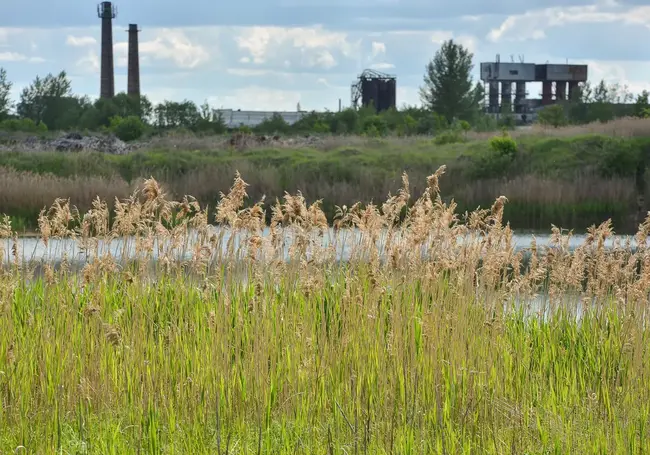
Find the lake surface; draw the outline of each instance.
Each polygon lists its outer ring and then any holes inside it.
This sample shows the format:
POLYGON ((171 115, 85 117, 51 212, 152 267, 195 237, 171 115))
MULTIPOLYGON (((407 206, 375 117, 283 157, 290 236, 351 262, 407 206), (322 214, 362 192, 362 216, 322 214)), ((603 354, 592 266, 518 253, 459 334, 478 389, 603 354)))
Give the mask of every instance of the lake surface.
MULTIPOLYGON (((47 245, 38 237, 23 237, 18 239, 19 256, 23 262, 60 261, 65 258, 73 262, 85 262, 94 255, 84 251, 78 240, 68 238, 60 239, 50 239, 47 245)), ((349 260, 351 252, 361 243, 362 235, 357 230, 344 230, 336 232, 331 229, 320 238, 314 236, 315 244, 327 248, 335 260, 344 261, 349 260)), ((124 237, 108 241, 98 240, 95 252, 101 255, 107 254, 124 259, 133 259, 137 258, 135 237, 124 237)), ((212 232, 218 235, 222 251, 224 255, 229 249, 236 251, 243 257, 246 253, 246 238, 239 234, 234 235, 226 228, 215 227, 212 232)), ((514 234, 513 241, 515 250, 529 249, 534 237, 539 249, 550 245, 551 238, 550 234, 514 234)), ((174 256, 180 259, 190 259, 193 254, 193 248, 197 243, 196 233, 190 233, 183 244, 174 250, 174 256)), ((11 251, 15 242, 10 239, 2 239, 5 251, 3 262, 11 261, 11 251)), ((159 257, 159 252, 170 249, 169 241, 155 242, 154 251, 151 255, 154 259, 159 257)), ((287 260, 294 236, 289 231, 285 231, 285 236, 282 241, 287 260)), ((624 242, 628 237, 635 244, 633 237, 623 236, 612 236, 605 241, 605 246, 610 249, 617 241, 624 242)), ((574 235, 569 242, 569 249, 573 250, 585 241, 585 235, 574 235)), ((377 246, 380 256, 382 252, 382 239, 378 239, 377 246)), ((268 229, 263 232, 263 236, 270 236, 268 229)))

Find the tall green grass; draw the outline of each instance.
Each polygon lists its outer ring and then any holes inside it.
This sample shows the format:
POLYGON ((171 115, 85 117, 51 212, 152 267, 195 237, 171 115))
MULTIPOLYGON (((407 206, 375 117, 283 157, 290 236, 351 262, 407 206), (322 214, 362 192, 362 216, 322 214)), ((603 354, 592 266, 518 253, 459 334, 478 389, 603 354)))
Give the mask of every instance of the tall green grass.
POLYGON ((361 268, 349 267, 322 273, 319 287, 302 287, 294 270, 280 278, 261 273, 250 285, 220 276, 224 287, 197 284, 180 277, 161 277, 157 283, 126 282, 117 274, 82 285, 73 277, 49 285, 42 280, 15 289, 0 314, 0 388, 3 406, 0 415, 0 449, 6 454, 23 445, 29 453, 260 453, 272 454, 329 453, 644 453, 650 450, 648 336, 641 318, 605 311, 584 313, 579 323, 568 313, 559 312, 546 321, 515 312, 493 319, 469 293, 451 293, 445 280, 412 279, 389 272, 379 281, 361 268))

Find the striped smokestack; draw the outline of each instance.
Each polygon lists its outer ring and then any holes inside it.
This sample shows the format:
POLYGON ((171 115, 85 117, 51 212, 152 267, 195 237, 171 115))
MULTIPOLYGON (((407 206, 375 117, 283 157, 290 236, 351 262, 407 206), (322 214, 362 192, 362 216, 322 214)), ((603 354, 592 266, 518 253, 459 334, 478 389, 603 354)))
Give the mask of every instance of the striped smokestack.
POLYGON ((128 81, 127 94, 131 96, 138 97, 140 96, 140 80, 139 59, 138 28, 137 24, 129 24, 128 35, 128 81))
POLYGON ((112 27, 112 20, 117 16, 117 9, 112 6, 111 2, 106 1, 99 4, 97 8, 98 17, 102 19, 101 34, 101 65, 100 88, 100 98, 112 98, 114 95, 114 69, 113 50, 112 27))

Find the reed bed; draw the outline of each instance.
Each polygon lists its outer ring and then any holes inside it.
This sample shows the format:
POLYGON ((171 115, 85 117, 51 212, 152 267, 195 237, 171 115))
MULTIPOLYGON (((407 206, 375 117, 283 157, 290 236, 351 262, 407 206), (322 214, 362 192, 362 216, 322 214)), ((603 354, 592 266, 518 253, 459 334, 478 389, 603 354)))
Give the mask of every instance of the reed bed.
MULTIPOLYGON (((578 173, 571 178, 552 178, 530 174, 518 175, 509 178, 468 180, 457 169, 453 178, 442 183, 445 197, 453 196, 464 210, 472 210, 481 205, 488 205, 501 194, 507 194, 510 202, 503 218, 518 230, 545 231, 552 223, 580 230, 611 217, 620 231, 631 234, 636 230, 637 198, 634 177, 616 177, 604 178, 593 173, 578 173)), ((336 213, 335 203, 351 205, 358 201, 367 202, 380 200, 389 192, 399 188, 399 175, 373 175, 373 171, 362 168, 354 174, 354 181, 339 181, 321 176, 313 178, 296 173, 285 174, 272 167, 259 167, 247 162, 238 162, 192 171, 180 176, 161 178, 159 182, 172 198, 180 199, 186 194, 192 194, 202 206, 210 206, 210 216, 220 193, 228 190, 232 175, 238 167, 246 180, 251 182, 250 193, 252 201, 267 195, 271 199, 282 196, 284 191, 295 192, 299 188, 307 201, 322 199, 322 208, 330 222, 336 213)), ((65 177, 21 171, 0 167, 0 213, 7 213, 12 217, 14 229, 20 232, 34 232, 38 213, 52 202, 53 196, 64 198, 84 212, 91 208, 95 196, 107 201, 112 210, 114 198, 125 199, 144 179, 138 178, 129 183, 121 177, 77 176, 65 177)), ((416 169, 408 174, 414 178, 413 192, 420 192, 427 186, 425 169, 416 169)))
POLYGON ((61 199, 39 217, 40 240, 45 246, 62 237, 75 239, 87 255, 81 271, 73 273, 68 257, 59 265, 23 260, 7 217, 0 228, 5 247, 0 284, 0 453, 384 454, 527 453, 645 453, 649 452, 650 378, 646 316, 650 283, 649 216, 634 238, 605 247, 613 233, 610 221, 590 229, 582 246, 569 250, 570 234, 554 227, 551 247, 514 251, 511 228, 502 221, 506 197, 498 197, 492 207, 461 215, 438 195, 442 168, 428 178, 425 190, 412 205, 409 179, 404 175, 402 189, 380 205, 339 207, 332 235, 318 203, 307 205, 299 192, 271 205, 271 223, 266 225, 263 201, 245 207, 247 185, 238 174, 232 187, 220 200, 214 219, 191 197, 169 200, 155 180, 149 180, 129 198, 113 202, 115 216, 99 197, 85 214, 61 199), (341 242, 349 242, 350 259, 340 262, 333 252, 341 242), (122 242, 122 248, 108 255, 100 246, 105 241, 122 242), (213 222, 229 228, 215 232, 213 222))

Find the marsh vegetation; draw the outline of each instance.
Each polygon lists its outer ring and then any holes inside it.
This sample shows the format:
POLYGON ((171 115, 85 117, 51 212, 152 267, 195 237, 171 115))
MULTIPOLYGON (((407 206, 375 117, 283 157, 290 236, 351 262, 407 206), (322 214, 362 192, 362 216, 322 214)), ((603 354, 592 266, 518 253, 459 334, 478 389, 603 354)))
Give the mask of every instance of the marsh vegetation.
MULTIPOLYGON (((650 415, 647 311, 650 286, 650 219, 641 224, 635 237, 604 248, 613 233, 610 221, 589 229, 582 245, 569 250, 570 233, 554 228, 549 246, 514 250, 512 229, 502 220, 507 199, 499 196, 491 207, 464 214, 439 196, 442 167, 428 178, 416 199, 405 174, 400 191, 380 205, 338 207, 333 229, 341 236, 324 243, 328 222, 318 203, 308 204, 298 192, 270 204, 270 223, 261 201, 246 204, 248 187, 239 175, 211 215, 192 197, 169 200, 158 183, 150 178, 132 196, 114 202, 112 215, 107 203, 97 198, 87 212, 79 212, 65 200, 58 200, 38 217, 39 241, 46 245, 60 238, 73 238, 87 254, 81 271, 72 271, 69 257, 58 264, 25 262, 16 242, 5 250, 0 283, 0 452, 33 453, 357 454, 476 453, 644 453, 650 450, 648 419, 650 415), (331 249, 351 226, 359 231, 347 262, 337 261, 331 249), (124 241, 124 248, 107 255, 97 245, 110 240, 124 241), (211 228, 215 222, 244 239, 238 245, 211 228), (135 250, 127 259, 119 251, 135 250)), ((6 217, 0 233, 5 240, 16 237, 6 217)))

